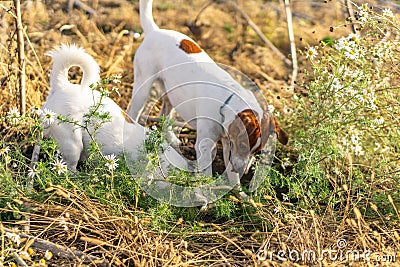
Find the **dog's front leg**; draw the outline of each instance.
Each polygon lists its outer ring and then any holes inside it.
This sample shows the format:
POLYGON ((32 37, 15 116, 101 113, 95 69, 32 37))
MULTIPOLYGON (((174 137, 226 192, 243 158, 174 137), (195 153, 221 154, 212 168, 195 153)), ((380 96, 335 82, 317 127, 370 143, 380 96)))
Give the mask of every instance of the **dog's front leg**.
POLYGON ((199 171, 206 175, 212 175, 212 162, 216 154, 216 143, 220 136, 219 130, 220 126, 214 122, 210 120, 206 119, 197 119, 197 138, 195 146, 196 153, 198 166, 199 171))
POLYGON ((239 194, 243 200, 247 201, 249 200, 249 196, 241 190, 240 176, 238 172, 233 172, 233 167, 230 161, 230 152, 231 154, 230 147, 230 143, 228 138, 222 138, 221 140, 223 148, 223 153, 225 168, 226 177, 228 182, 229 187, 230 187, 235 190, 237 190, 239 194))
POLYGON ((231 187, 236 189, 240 184, 240 178, 238 173, 232 171, 233 167, 230 161, 230 155, 231 151, 229 139, 227 138, 222 138, 221 140, 223 148, 223 155, 226 173, 229 184, 231 187))

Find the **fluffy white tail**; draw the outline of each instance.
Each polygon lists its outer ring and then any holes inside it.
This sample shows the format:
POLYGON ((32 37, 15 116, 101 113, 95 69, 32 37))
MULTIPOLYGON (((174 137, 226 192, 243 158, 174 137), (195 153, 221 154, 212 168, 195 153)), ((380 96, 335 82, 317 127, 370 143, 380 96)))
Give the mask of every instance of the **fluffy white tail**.
POLYGON ((144 32, 145 33, 149 33, 154 30, 159 29, 159 28, 156 24, 153 18, 152 11, 152 0, 140 0, 140 20, 142 28, 144 32))
POLYGON ((100 69, 96 61, 88 54, 81 48, 75 45, 68 45, 62 44, 62 45, 47 53, 47 54, 53 58, 53 67, 51 71, 50 80, 50 85, 52 90, 60 88, 66 88, 71 84, 68 79, 68 70, 73 66, 77 66, 81 68, 83 74, 82 78, 81 85, 86 87, 100 80, 100 76, 99 75, 100 69))

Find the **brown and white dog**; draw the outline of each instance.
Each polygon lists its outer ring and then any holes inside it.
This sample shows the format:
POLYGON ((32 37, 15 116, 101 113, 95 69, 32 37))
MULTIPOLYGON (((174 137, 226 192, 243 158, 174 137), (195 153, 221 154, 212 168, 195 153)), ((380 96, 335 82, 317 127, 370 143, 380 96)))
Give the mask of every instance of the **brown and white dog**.
MULTIPOLYGON (((107 97, 102 98, 99 91, 90 89, 90 85, 100 81, 99 73, 100 69, 96 61, 81 48, 74 45, 62 45, 47 54, 54 59, 50 77, 50 93, 45 102, 43 108, 68 118, 76 123, 66 123, 54 121, 51 125, 44 125, 44 137, 53 137, 57 142, 64 161, 69 169, 75 171, 79 161, 87 158, 87 150, 93 137, 101 147, 102 153, 106 155, 111 154, 118 155, 124 151, 129 160, 135 161, 144 150, 144 143, 148 129, 130 119, 124 111, 111 99, 107 97), (101 99, 101 104, 98 111, 102 113, 108 113, 111 118, 100 126, 94 136, 90 136, 93 127, 101 121, 92 118, 88 124, 88 130, 78 125, 85 125, 85 114, 89 113, 91 107, 100 102, 101 99), (83 74, 81 84, 72 84, 68 79, 68 70, 73 66, 81 67, 83 74)), ((187 160, 171 147, 164 143, 164 152, 160 154, 162 172, 166 173, 171 165, 188 170, 187 160)))
POLYGON ((288 143, 288 137, 271 114, 263 111, 253 93, 243 87, 221 68, 189 37, 176 31, 161 29, 155 24, 152 14, 152 0, 140 0, 140 21, 145 34, 145 37, 134 58, 134 89, 128 113, 132 118, 139 118, 144 105, 154 82, 159 81, 170 102, 180 116, 197 130, 197 138, 195 146, 197 157, 198 168, 206 175, 212 175, 211 165, 216 149, 216 142, 222 140, 224 160, 230 184, 235 187, 240 184, 240 177, 245 171, 253 154, 258 152, 265 146, 270 134, 275 132, 279 141, 283 144, 288 143))

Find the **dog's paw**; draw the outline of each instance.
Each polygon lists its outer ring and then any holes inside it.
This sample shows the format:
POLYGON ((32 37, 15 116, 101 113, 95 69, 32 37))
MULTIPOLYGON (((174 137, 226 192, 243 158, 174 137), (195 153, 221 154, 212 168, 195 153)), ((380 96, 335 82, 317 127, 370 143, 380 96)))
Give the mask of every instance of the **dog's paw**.
POLYGON ((175 135, 173 131, 169 131, 166 133, 166 137, 171 146, 175 149, 179 149, 181 144, 182 144, 182 143, 179 138, 175 135))

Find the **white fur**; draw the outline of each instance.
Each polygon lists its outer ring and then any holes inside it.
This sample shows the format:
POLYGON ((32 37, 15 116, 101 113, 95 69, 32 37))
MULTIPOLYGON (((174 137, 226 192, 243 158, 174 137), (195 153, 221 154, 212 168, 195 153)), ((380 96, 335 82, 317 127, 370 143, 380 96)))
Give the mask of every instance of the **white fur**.
POLYGON ((158 28, 153 19, 152 12, 152 0, 140 0, 140 16, 142 27, 145 33, 145 37, 143 42, 136 53, 134 61, 134 76, 135 80, 132 99, 128 113, 132 118, 138 118, 149 93, 152 84, 156 81, 160 81, 172 105, 183 119, 189 122, 191 126, 197 129, 197 139, 195 147, 197 155, 198 166, 207 176, 212 174, 211 164, 216 148, 215 144, 218 140, 222 140, 225 162, 229 176, 235 185, 239 183, 238 175, 233 173, 233 167, 227 165, 240 166, 240 170, 245 170, 250 158, 237 155, 230 155, 230 145, 227 133, 228 126, 232 123, 238 113, 246 109, 254 110, 260 122, 263 115, 263 111, 254 95, 248 90, 244 88, 225 71, 218 66, 204 51, 197 53, 188 53, 180 49, 179 45, 184 38, 194 43, 190 37, 178 32, 158 28), (224 104, 229 98, 229 104, 224 104), (189 121, 196 117, 196 121, 189 121))
MULTIPOLYGON (((84 120, 84 114, 88 113, 90 107, 99 102, 101 96, 99 92, 88 86, 100 80, 99 71, 101 70, 95 60, 82 49, 74 45, 62 45, 47 54, 54 60, 50 78, 51 91, 43 107, 63 116, 82 124, 84 120), (71 84, 68 80, 68 71, 73 65, 82 68, 83 76, 81 84, 71 84)), ((111 117, 111 121, 104 123, 99 129, 94 139, 101 145, 102 153, 106 155, 113 154, 117 155, 124 151, 131 160, 136 160, 141 150, 142 152, 147 129, 135 122, 127 122, 120 107, 108 97, 102 99, 101 112, 108 112, 111 117)), ((56 121, 44 129, 44 137, 52 136, 57 142, 63 158, 69 169, 75 170, 79 160, 85 160, 87 156, 86 151, 91 141, 90 136, 87 131, 78 126, 75 126, 69 123, 60 123, 56 121)), ((164 154, 160 155, 162 164, 163 171, 166 171, 170 161, 176 166, 187 169, 187 164, 185 159, 171 147, 167 148, 164 154)), ((91 121, 92 124, 97 122, 91 121)))

